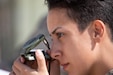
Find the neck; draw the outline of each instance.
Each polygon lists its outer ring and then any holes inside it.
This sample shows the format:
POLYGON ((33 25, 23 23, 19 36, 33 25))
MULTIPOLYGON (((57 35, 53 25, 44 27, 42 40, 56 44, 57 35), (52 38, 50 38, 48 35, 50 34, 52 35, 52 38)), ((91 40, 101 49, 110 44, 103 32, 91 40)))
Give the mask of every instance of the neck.
POLYGON ((113 43, 108 44, 107 42, 106 44, 103 45, 105 46, 100 46, 100 50, 98 59, 92 67, 90 73, 87 75, 104 75, 112 69, 113 69, 113 43))
POLYGON ((100 62, 96 62, 92 67, 89 74, 87 75, 105 75, 107 73, 108 69, 105 64, 100 62))

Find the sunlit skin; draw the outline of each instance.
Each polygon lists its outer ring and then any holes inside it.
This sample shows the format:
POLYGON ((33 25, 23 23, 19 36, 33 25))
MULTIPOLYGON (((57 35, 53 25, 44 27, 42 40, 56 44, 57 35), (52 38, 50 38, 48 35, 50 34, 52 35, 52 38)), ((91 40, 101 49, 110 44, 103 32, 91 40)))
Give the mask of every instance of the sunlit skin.
POLYGON ((67 71, 69 75, 102 75, 106 72, 107 68, 100 65, 103 64, 105 65, 103 61, 103 63, 100 62, 105 60, 100 56, 104 55, 101 52, 104 52, 104 49, 109 49, 113 46, 109 45, 109 48, 104 48, 101 43, 105 44, 103 45, 111 44, 109 38, 105 29, 101 24, 104 24, 98 21, 91 24, 85 31, 81 32, 79 31, 77 27, 77 23, 73 21, 73 20, 68 17, 65 9, 59 9, 58 8, 50 10, 47 18, 47 22, 48 30, 51 36, 53 41, 52 45, 51 56, 55 59, 56 59, 61 63, 59 64, 65 68, 63 69, 67 71), (95 24, 97 24, 97 29, 99 26, 100 30, 99 34, 96 38, 95 35, 95 31, 96 27, 95 24), (97 74, 97 71, 95 69, 99 70, 97 74), (99 61, 97 60, 102 59, 99 61), (101 49, 103 48, 103 51, 101 49), (100 71, 103 70, 103 72, 100 71), (98 37, 99 35, 99 39, 98 37), (104 38, 104 42, 103 40, 104 38), (105 40, 106 39, 108 40, 105 40), (102 48, 101 47, 102 45, 102 48), (99 66, 96 66, 97 65, 99 66), (93 67, 94 66, 96 67, 93 67))

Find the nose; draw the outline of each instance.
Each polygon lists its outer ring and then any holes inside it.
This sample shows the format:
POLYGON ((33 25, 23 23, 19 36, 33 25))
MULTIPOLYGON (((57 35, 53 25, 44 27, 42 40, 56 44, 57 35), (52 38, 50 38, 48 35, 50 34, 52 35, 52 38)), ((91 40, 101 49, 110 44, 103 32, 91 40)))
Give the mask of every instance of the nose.
POLYGON ((51 47, 51 57, 54 59, 60 59, 58 58, 62 55, 61 50, 61 46, 57 43, 53 43, 51 47))

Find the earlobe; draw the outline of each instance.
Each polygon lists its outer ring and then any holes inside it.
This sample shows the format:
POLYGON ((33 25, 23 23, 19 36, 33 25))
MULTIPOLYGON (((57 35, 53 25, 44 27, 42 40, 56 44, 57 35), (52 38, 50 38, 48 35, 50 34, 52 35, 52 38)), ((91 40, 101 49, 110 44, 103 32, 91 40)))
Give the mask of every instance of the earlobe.
POLYGON ((105 29, 104 24, 102 21, 98 20, 97 20, 95 21, 94 21, 92 25, 93 27, 93 38, 95 41, 96 42, 100 42, 100 41, 102 37, 104 32, 104 27, 105 29))

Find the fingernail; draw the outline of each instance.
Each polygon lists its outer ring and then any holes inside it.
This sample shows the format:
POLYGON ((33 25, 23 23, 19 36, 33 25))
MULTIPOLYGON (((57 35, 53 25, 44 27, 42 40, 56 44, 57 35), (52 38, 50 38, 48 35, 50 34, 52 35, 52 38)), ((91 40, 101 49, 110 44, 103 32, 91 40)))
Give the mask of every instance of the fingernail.
POLYGON ((40 50, 37 50, 36 52, 36 56, 37 55, 39 56, 43 54, 42 53, 40 50))
POLYGON ((20 59, 23 64, 24 60, 22 56, 20 59))

